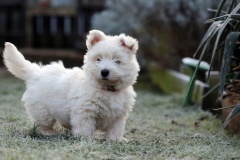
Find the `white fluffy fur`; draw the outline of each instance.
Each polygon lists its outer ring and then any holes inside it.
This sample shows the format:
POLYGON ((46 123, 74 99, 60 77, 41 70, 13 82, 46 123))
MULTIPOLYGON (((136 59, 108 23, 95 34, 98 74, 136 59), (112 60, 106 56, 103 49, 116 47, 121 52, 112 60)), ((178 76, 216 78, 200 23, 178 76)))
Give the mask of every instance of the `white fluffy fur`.
POLYGON ((106 36, 103 32, 96 30, 92 30, 87 37, 86 43, 88 50, 84 58, 84 64, 82 69, 77 67, 70 69, 66 69, 61 62, 54 62, 45 66, 38 65, 25 60, 23 56, 14 45, 9 42, 5 43, 5 47, 3 55, 5 64, 10 72, 19 78, 23 79, 26 83, 26 90, 22 98, 26 108, 27 113, 32 121, 37 125, 41 133, 47 135, 52 135, 58 133, 54 128, 55 122, 59 122, 64 127, 71 129, 73 136, 83 135, 92 138, 95 130, 99 130, 105 132, 104 136, 107 140, 116 141, 126 140, 123 137, 126 120, 134 104, 136 95, 132 86, 136 81, 138 75, 139 69, 135 54, 138 48, 138 42, 133 38, 122 34, 118 36, 106 36), (109 74, 106 81, 101 75, 101 71, 105 69, 109 70, 109 74), (115 92, 107 90, 109 86, 114 87, 115 92))

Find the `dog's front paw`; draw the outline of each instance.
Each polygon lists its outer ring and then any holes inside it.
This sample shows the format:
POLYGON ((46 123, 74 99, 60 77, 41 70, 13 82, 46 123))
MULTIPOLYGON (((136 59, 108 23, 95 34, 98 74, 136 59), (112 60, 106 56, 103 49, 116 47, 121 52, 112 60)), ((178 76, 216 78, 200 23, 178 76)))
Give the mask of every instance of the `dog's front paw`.
POLYGON ((93 140, 93 133, 91 132, 84 132, 81 130, 72 130, 72 135, 77 138, 79 138, 83 140, 85 139, 89 140, 93 140))
POLYGON ((122 142, 128 143, 130 141, 126 138, 122 137, 113 137, 115 138, 111 137, 113 138, 107 138, 106 140, 108 141, 121 143, 122 142))
POLYGON ((124 142, 128 143, 129 141, 129 139, 123 137, 122 140, 124 142))
POLYGON ((79 135, 72 135, 79 140, 84 141, 90 141, 90 142, 94 140, 93 137, 91 137, 83 135, 77 134, 79 135))

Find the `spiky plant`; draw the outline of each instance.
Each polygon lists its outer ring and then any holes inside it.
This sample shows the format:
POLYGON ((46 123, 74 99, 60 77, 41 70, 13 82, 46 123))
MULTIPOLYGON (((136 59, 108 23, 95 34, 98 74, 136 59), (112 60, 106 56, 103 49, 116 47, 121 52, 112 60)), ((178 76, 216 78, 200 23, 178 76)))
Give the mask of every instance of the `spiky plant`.
MULTIPOLYGON (((218 133, 219 134, 227 125, 240 111, 240 60, 239 47, 236 46, 239 46, 240 24, 240 14, 238 14, 240 9, 240 5, 239 0, 221 0, 215 14, 214 18, 207 20, 207 23, 211 23, 211 24, 205 35, 199 45, 194 55, 195 57, 199 55, 199 63, 195 71, 195 76, 201 61, 203 60, 203 58, 210 55, 211 57, 210 64, 210 68, 213 68, 213 64, 217 61, 221 62, 221 67, 219 66, 220 75, 220 79, 218 84, 214 88, 219 88, 220 99, 223 99, 227 97, 233 97, 238 98, 238 103, 232 106, 224 107, 227 108, 232 107, 233 109, 229 115, 226 119, 218 133), (212 49, 211 53, 208 51, 212 49)), ((210 74, 210 69, 207 78, 210 74)))

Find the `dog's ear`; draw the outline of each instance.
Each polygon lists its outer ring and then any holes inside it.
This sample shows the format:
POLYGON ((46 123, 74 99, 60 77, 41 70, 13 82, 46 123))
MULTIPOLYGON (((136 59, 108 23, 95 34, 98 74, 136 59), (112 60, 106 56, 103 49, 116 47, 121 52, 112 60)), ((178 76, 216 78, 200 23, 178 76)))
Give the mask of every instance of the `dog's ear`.
POLYGON ((106 37, 106 35, 102 32, 98 30, 92 30, 92 32, 91 30, 87 36, 86 45, 88 50, 92 48, 92 46, 93 46, 99 42, 105 39, 106 37))
POLYGON ((124 35, 126 34, 121 34, 119 35, 120 41, 120 45, 132 53, 135 54, 138 49, 138 41, 135 39, 129 36, 124 35))

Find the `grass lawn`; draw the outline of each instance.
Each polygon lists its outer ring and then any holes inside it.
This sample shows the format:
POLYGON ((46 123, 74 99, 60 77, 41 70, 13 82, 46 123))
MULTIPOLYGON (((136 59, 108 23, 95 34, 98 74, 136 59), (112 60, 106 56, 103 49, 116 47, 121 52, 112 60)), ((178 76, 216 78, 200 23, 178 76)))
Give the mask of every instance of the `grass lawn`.
POLYGON ((22 159, 20 160, 59 159, 135 159, 191 159, 236 159, 240 158, 240 136, 233 136, 224 131, 220 136, 216 137, 214 135, 221 126, 221 120, 212 115, 208 112, 204 112, 196 107, 191 107, 185 108, 181 107, 181 96, 177 95, 167 96, 139 89, 137 91, 138 95, 136 103, 132 112, 127 122, 125 134, 126 138, 130 139, 130 143, 112 143, 104 141, 100 134, 96 135, 95 140, 91 141, 79 138, 72 137, 67 130, 62 129, 60 126, 55 126, 60 130, 62 130, 61 134, 57 136, 47 137, 40 134, 31 123, 26 115, 24 106, 20 100, 25 88, 24 83, 9 74, 0 74, 0 160, 4 159, 9 160, 22 159))

